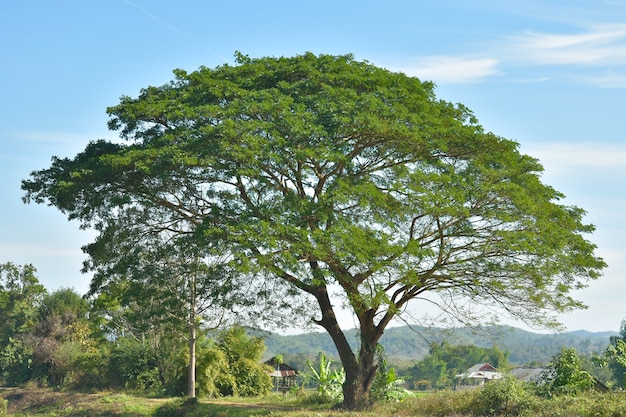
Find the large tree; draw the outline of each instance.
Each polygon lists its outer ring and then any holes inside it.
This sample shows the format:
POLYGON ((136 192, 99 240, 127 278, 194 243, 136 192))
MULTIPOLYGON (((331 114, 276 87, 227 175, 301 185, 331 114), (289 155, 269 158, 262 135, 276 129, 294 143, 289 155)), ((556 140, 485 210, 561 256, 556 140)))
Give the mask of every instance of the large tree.
POLYGON ((26 202, 48 203, 103 234, 107 227, 118 227, 128 215, 151 231, 156 223, 174 234, 192 236, 197 246, 220 244, 234 265, 259 282, 272 284, 271 292, 261 285, 258 295, 284 301, 303 296, 317 306, 313 320, 331 335, 345 369, 344 406, 351 409, 367 405, 376 370, 375 347, 391 320, 405 311, 410 302, 432 295, 482 306, 485 312, 505 313, 545 327, 557 324, 553 313, 585 307, 569 294, 598 277, 605 263, 594 254, 595 246, 584 238, 594 227, 583 223, 584 210, 561 203, 563 195, 540 181, 542 167, 536 159, 518 152, 518 144, 485 131, 466 107, 436 99, 433 84, 355 60, 352 56, 305 55, 288 58, 249 58, 238 53, 237 64, 191 71, 175 70, 175 80, 163 86, 144 88, 137 98, 122 97, 119 104, 108 109, 110 130, 117 131, 126 142, 95 141, 73 159, 54 158, 50 168, 34 172, 23 184, 26 202), (360 344, 353 352, 336 316, 341 307, 349 309, 358 324, 360 344))

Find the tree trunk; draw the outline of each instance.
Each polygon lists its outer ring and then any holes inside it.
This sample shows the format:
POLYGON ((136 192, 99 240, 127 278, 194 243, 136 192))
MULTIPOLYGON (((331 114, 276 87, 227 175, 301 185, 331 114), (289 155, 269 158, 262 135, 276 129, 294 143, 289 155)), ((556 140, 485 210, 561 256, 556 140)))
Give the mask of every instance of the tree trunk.
POLYGON ((189 399, 195 399, 196 395, 195 393, 196 389, 196 341, 197 337, 196 332, 196 296, 195 277, 192 275, 190 279, 190 295, 189 327, 189 338, 188 342, 189 352, 188 380, 187 395, 189 399))
POLYGON ((346 379, 343 388, 344 399, 343 403, 343 407, 349 410, 358 410, 366 408, 371 405, 370 393, 378 368, 375 358, 376 348, 379 339, 382 334, 380 329, 376 328, 368 312, 358 317, 360 322, 359 335, 361 344, 357 361, 353 365, 343 366, 346 373, 346 379))
POLYGON ((343 387, 344 398, 342 408, 349 410, 360 410, 371 406, 370 392, 377 370, 375 358, 376 345, 382 334, 381 330, 374 325, 372 311, 368 311, 358 316, 360 324, 360 339, 361 345, 357 359, 338 323, 326 291, 322 291, 315 294, 322 311, 322 319, 316 322, 327 330, 336 346, 346 377, 343 387))
POLYGON ((187 396, 192 399, 196 396, 195 392, 196 380, 196 330, 194 325, 191 324, 188 345, 189 343, 189 355, 188 378, 188 383, 187 396))

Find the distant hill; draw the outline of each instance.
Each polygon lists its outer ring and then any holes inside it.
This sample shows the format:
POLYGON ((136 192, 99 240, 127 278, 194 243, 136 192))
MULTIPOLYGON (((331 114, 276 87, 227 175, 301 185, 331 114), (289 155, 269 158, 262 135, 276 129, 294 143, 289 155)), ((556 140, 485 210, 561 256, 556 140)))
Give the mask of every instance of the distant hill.
MULTIPOLYGON (((388 328, 381 339, 381 344, 384 348, 389 360, 417 361, 427 355, 431 344, 446 341, 453 345, 473 345, 483 347, 497 346, 504 351, 509 351, 509 364, 545 364, 564 347, 574 347, 580 355, 602 352, 608 344, 610 336, 618 335, 618 332, 603 332, 595 333, 582 330, 555 334, 545 334, 535 333, 508 326, 493 326, 474 328, 451 329, 401 326, 388 328)), ((262 336, 267 347, 266 356, 272 356, 278 353, 284 355, 286 360, 290 357, 307 358, 314 358, 320 351, 332 357, 337 357, 337 352, 330 337, 325 333, 309 333, 285 336, 263 331, 255 331, 256 336, 262 336)), ((346 332, 353 347, 358 345, 355 329, 346 332)))

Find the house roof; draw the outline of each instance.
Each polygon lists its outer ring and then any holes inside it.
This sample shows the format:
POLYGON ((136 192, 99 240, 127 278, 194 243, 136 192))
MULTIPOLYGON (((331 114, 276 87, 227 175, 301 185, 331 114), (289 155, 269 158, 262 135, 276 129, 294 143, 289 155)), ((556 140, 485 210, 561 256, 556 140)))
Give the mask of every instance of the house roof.
POLYGON ((299 372, 297 369, 285 363, 280 363, 280 364, 276 361, 275 356, 266 361, 265 364, 270 365, 273 369, 269 376, 278 377, 296 376, 299 372))
POLYGON ((494 367, 488 363, 484 363, 480 364, 477 364, 468 369, 465 373, 456 376, 461 378, 480 379, 502 379, 502 374, 494 367))
POLYGON ((297 371, 293 370, 274 370, 268 374, 272 377, 279 377, 277 378, 286 377, 293 377, 297 375, 297 371))
POLYGON ((480 363, 482 364, 477 364, 468 369, 466 372, 468 374, 480 372, 497 372, 497 370, 495 367, 488 363, 480 363))
POLYGON ((522 367, 516 368, 510 371, 511 375, 522 381, 529 382, 539 382, 541 378, 541 374, 546 371, 546 368, 527 368, 522 367))
MULTIPOLYGON (((527 382, 537 383, 539 384, 543 383, 541 378, 541 374, 548 370, 545 368, 516 368, 510 371, 511 374, 518 379, 527 382)), ((610 389, 595 377, 593 377, 594 381, 594 390, 601 392, 608 392, 610 389)))

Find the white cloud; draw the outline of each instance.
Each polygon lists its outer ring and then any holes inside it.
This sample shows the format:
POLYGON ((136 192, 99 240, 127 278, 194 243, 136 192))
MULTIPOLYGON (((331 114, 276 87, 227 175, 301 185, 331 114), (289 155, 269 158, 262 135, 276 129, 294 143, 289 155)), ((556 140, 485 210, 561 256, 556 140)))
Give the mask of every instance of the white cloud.
POLYGON ((626 24, 600 24, 588 27, 584 32, 568 34, 528 32, 522 35, 511 37, 509 45, 503 45, 508 51, 509 59, 522 64, 541 65, 567 65, 571 64, 590 65, 598 65, 615 64, 626 65, 626 24))
MULTIPOLYGON (((585 26, 572 33, 540 32, 532 31, 510 36, 484 49, 461 55, 440 55, 419 57, 407 66, 394 68, 409 75, 441 83, 477 83, 495 75, 501 75, 506 71, 517 68, 535 66, 580 66, 590 68, 604 68, 604 74, 580 74, 574 79, 608 88, 626 88, 626 23, 624 24, 598 24, 585 26)), ((537 82, 549 80, 553 77, 542 75, 524 79, 516 82, 537 82)))
POLYGON ((403 72, 411 76, 415 76, 423 80, 445 83, 471 83, 478 82, 489 76, 497 75, 499 73, 497 69, 498 60, 493 58, 478 58, 447 56, 428 56, 417 59, 410 67, 396 68, 395 70, 403 72))

